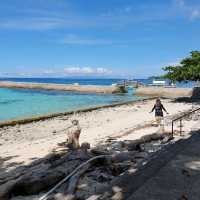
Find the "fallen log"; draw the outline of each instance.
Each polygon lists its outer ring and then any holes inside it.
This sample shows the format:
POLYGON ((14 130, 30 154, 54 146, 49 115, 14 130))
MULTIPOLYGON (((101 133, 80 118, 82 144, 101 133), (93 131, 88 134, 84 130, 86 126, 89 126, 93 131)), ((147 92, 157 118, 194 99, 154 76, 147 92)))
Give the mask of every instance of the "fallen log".
POLYGON ((81 169, 88 165, 88 164, 93 162, 99 159, 103 159, 109 156, 98 156, 94 157, 88 160, 80 165, 73 171, 62 180, 50 190, 38 200, 47 200, 49 196, 50 195, 58 188, 62 185, 70 178, 74 175, 81 169))
POLYGON ((124 145, 126 146, 129 151, 140 150, 141 150, 141 149, 140 145, 143 144, 148 143, 152 141, 160 140, 164 140, 168 139, 169 140, 173 138, 171 134, 172 133, 153 133, 155 134, 146 135, 142 137, 139 139, 132 141, 126 141, 124 145))
MULTIPOLYGON (((87 170, 91 165, 103 166, 107 165, 110 166, 117 163, 129 161, 131 162, 139 156, 143 159, 146 155, 137 154, 139 153, 134 150, 141 151, 141 144, 148 143, 155 140, 167 141, 172 138, 170 133, 155 133, 150 135, 144 136, 137 140, 131 141, 124 141, 122 145, 119 145, 123 148, 130 150, 127 152, 122 152, 115 155, 112 154, 113 150, 109 151, 104 148, 91 150, 92 153, 103 154, 103 155, 98 156, 91 158, 91 154, 86 151, 85 148, 74 151, 66 152, 61 154, 57 153, 46 157, 28 167, 21 168, 21 170, 8 177, 5 176, 1 181, 0 190, 0 199, 6 200, 12 196, 23 195, 36 194, 48 189, 53 186, 59 182, 43 199, 42 198, 39 200, 46 200, 50 193, 51 194, 67 180, 70 179, 67 192, 74 194, 77 183, 79 179, 87 170), (111 157, 110 155, 114 155, 111 157)), ((129 167, 129 163, 125 166, 119 166, 119 172, 129 167)), ((118 152, 122 150, 120 148, 118 152)))
POLYGON ((84 165, 82 169, 73 176, 71 177, 68 185, 67 194, 69 194, 73 195, 75 191, 77 184, 81 176, 91 167, 92 163, 89 163, 85 165, 85 167, 84 165))
POLYGON ((0 199, 7 200, 12 196, 37 194, 43 191, 48 189, 56 184, 61 180, 68 174, 69 174, 78 166, 86 160, 88 160, 90 157, 86 151, 78 150, 78 151, 62 154, 61 155, 57 154, 52 154, 41 160, 41 162, 36 162, 36 164, 33 164, 28 167, 24 168, 23 167, 21 171, 16 169, 16 174, 13 170, 12 174, 6 173, 8 177, 1 177, 0 192, 0 199))

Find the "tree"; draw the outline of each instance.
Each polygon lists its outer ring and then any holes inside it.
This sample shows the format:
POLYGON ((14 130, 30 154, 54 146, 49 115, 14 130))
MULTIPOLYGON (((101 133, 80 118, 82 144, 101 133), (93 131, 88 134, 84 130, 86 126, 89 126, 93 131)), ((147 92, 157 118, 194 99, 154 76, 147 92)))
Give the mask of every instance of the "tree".
POLYGON ((188 57, 182 60, 179 65, 173 66, 167 66, 162 69, 167 72, 166 74, 161 77, 171 80, 172 82, 181 81, 200 81, 200 51, 192 51, 190 57, 188 57))

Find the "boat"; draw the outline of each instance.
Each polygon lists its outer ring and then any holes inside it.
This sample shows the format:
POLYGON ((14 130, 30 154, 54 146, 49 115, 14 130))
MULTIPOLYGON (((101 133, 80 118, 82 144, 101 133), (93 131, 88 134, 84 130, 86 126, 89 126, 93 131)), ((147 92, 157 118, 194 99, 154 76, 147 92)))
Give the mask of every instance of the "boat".
POLYGON ((167 88, 168 86, 169 88, 174 87, 172 88, 176 87, 176 85, 172 83, 168 82, 170 81, 159 79, 153 79, 152 83, 147 85, 150 86, 163 87, 167 88))

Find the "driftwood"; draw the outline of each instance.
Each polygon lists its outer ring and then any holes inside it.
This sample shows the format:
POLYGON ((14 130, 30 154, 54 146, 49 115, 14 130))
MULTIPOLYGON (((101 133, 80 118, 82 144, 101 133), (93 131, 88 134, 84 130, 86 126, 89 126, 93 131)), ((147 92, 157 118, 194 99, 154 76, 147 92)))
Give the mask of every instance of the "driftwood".
MULTIPOLYGON (((101 166, 105 170, 109 169, 110 170, 109 174, 116 176, 128 169, 135 161, 135 159, 143 159, 147 156, 144 151, 140 153, 141 149, 141 144, 148 143, 154 140, 168 141, 172 136, 168 134, 155 133, 150 135, 145 136, 137 140, 131 141, 123 141, 119 146, 116 152, 120 152, 122 153, 113 154, 117 145, 113 145, 114 150, 106 150, 105 146, 101 148, 97 149, 92 149, 91 154, 87 150, 89 147, 88 143, 82 146, 84 147, 75 151, 65 152, 61 153, 57 152, 45 157, 45 158, 35 162, 29 166, 23 167, 17 169, 11 173, 6 174, 0 178, 0 200, 8 200, 11 196, 24 195, 28 195, 37 194, 43 191, 47 190, 52 187, 68 175, 75 169, 96 154, 101 154, 100 159, 94 160, 86 165, 74 174, 73 174, 68 183, 68 189, 64 191, 68 194, 74 194, 76 190, 76 186, 81 176, 87 174, 86 172, 91 165, 96 168, 96 166, 101 166), (113 157, 108 156, 112 151, 113 157), (121 151, 125 150, 125 152, 121 151)), ((66 195, 62 196, 58 196, 53 199, 70 199, 66 195)), ((112 147, 112 144, 109 144, 109 147, 112 147)), ((98 171, 96 171, 97 176, 98 178, 98 171)))
POLYGON ((138 150, 140 151, 141 149, 140 145, 146 143, 153 141, 160 140, 165 140, 166 142, 170 140, 171 138, 172 140, 172 136, 171 133, 153 133, 155 134, 146 135, 142 137, 139 139, 132 141, 126 141, 124 145, 126 146, 129 151, 138 150))
POLYGON ((89 163, 86 165, 79 171, 73 176, 70 179, 69 184, 68 182, 68 186, 67 193, 65 190, 64 192, 60 194, 60 193, 57 194, 52 197, 48 198, 48 200, 75 200, 76 198, 74 193, 75 193, 77 185, 79 181, 79 180, 81 177, 94 163, 89 163))
POLYGON ((78 172, 73 176, 71 178, 68 185, 67 194, 71 194, 73 195, 75 191, 77 184, 80 178, 89 168, 90 166, 91 168, 92 163, 89 163, 85 166, 78 172))
POLYGON ((59 153, 48 156, 40 161, 35 163, 28 167, 22 168, 22 170, 16 170, 16 172, 9 173, 5 174, 5 177, 1 176, 0 191, 0 199, 7 200, 12 196, 37 194, 43 191, 48 189, 64 178, 67 174, 71 173, 76 167, 86 160, 87 160, 91 157, 87 152, 80 149, 80 150, 67 153, 68 152, 63 153, 59 155, 59 153))
MULTIPOLYGON (((65 183, 65 182, 81 170, 86 168, 87 170, 91 163, 93 163, 93 165, 96 161, 100 159, 100 160, 105 158, 105 156, 98 156, 94 157, 88 160, 80 165, 75 169, 68 175, 58 183, 50 190, 44 195, 39 199, 42 200, 47 200, 49 196, 65 183), (89 165, 87 168, 86 166, 88 165, 89 165)), ((71 188, 73 187, 74 188, 74 180, 72 185, 73 185, 71 188)))

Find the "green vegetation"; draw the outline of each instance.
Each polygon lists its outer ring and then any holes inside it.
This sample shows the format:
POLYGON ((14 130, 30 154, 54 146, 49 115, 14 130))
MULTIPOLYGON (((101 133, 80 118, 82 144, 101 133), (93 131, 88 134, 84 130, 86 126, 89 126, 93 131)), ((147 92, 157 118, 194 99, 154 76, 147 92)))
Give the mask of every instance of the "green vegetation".
POLYGON ((200 51, 192 51, 190 57, 188 57, 182 60, 179 65, 173 66, 167 66, 162 69, 167 72, 166 74, 161 77, 164 78, 171 80, 172 82, 181 81, 200 81, 200 51))

